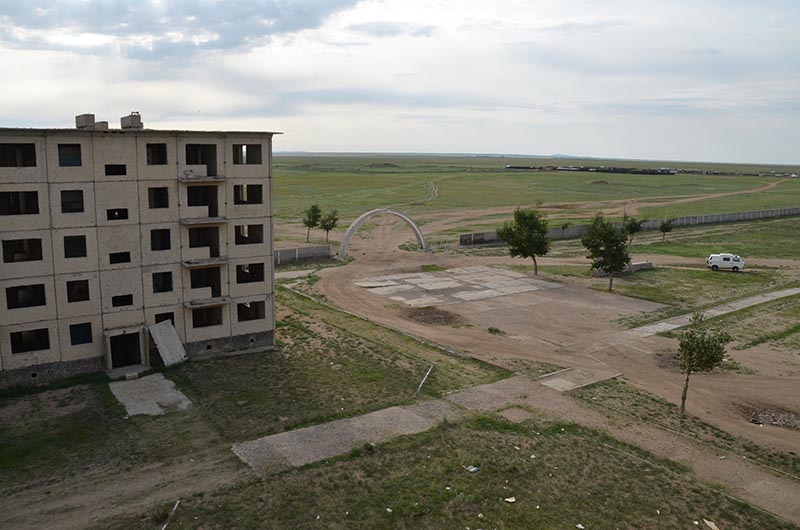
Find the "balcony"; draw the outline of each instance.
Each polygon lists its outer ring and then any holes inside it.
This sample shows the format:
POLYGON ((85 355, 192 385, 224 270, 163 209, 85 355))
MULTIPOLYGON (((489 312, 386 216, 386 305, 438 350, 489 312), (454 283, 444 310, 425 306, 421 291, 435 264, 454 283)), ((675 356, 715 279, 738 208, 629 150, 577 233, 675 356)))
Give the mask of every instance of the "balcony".
POLYGON ((184 302, 184 307, 188 309, 195 309, 220 306, 229 304, 231 302, 231 298, 228 296, 218 296, 220 297, 202 299, 200 300, 192 300, 184 302))

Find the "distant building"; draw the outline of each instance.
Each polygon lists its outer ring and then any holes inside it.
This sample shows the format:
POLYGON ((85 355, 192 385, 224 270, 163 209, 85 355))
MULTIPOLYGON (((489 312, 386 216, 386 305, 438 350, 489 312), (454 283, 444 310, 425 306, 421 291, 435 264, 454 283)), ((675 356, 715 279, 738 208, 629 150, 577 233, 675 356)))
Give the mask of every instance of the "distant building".
POLYGON ((121 119, 122 129, 109 129, 106 122, 95 123, 93 114, 77 116, 75 129, 0 128, 0 387, 53 379, 75 374, 148 364, 157 360, 146 326, 170 319, 190 358, 236 351, 263 350, 274 345, 274 323, 271 189, 272 133, 145 130, 136 112, 121 119))

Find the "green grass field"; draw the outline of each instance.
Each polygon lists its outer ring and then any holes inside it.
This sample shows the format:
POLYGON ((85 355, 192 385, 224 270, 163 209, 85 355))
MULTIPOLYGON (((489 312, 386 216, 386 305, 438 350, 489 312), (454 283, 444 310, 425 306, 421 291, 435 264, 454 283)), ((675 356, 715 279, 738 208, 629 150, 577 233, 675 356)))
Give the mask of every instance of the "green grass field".
MULTIPOLYGON (((592 203, 602 201, 633 199, 652 199, 664 196, 689 196, 740 191, 760 187, 779 179, 773 177, 698 175, 675 175, 665 176, 556 172, 515 172, 502 169, 506 164, 535 165, 584 163, 598 165, 609 161, 593 161, 421 155, 301 156, 277 155, 274 159, 274 205, 276 217, 287 219, 299 219, 303 210, 314 202, 325 210, 338 209, 343 218, 352 218, 365 211, 379 207, 396 207, 415 215, 446 210, 528 205, 539 202, 556 207, 562 203, 592 203), (438 188, 438 197, 432 197, 431 182, 438 188)), ((689 203, 662 208, 657 206, 642 213, 650 217, 717 212, 750 210, 800 204, 800 181, 786 182, 769 191, 738 196, 717 198, 707 204, 689 203)), ((666 164, 673 166, 715 168, 725 171, 750 172, 772 169, 798 170, 795 168, 780 168, 638 161, 625 161, 618 164, 634 167, 660 167, 666 164)), ((561 211, 591 216, 591 207, 565 206, 561 211)))
MULTIPOLYGON (((723 495, 720 491, 697 481, 685 468, 595 431, 572 424, 539 420, 513 424, 495 416, 476 416, 374 447, 369 445, 343 457, 279 473, 254 477, 229 487, 184 499, 170 526, 191 529, 284 529, 305 528, 348 529, 495 528, 502 529, 547 528, 610 530, 620 528, 672 529, 693 527, 693 521, 711 520, 721 528, 753 528, 790 529, 795 527, 723 495), (469 464, 481 467, 474 475, 462 468, 469 464)), ((102 529, 151 529, 155 522, 150 513, 104 522, 102 529)))
POLYGON ((635 243, 634 252, 642 254, 660 254, 700 258, 704 258, 713 253, 729 252, 741 255, 747 264, 747 258, 777 258, 800 259, 800 216, 781 219, 681 228, 670 233, 666 241, 662 242, 660 234, 648 233, 645 240, 635 243))

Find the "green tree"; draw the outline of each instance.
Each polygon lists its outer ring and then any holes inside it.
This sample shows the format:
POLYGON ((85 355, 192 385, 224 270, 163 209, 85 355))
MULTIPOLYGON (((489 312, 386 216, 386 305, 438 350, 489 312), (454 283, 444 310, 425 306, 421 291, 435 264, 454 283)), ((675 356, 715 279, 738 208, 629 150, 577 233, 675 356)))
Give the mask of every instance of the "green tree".
POLYGON ((604 219, 603 215, 598 213, 593 219, 581 241, 584 246, 589 252, 588 258, 592 260, 592 267, 608 274, 609 278, 609 291, 612 291, 614 274, 624 271, 630 260, 627 245, 627 232, 621 228, 615 228, 612 223, 604 219))
POLYGON ((639 220, 634 217, 629 217, 626 215, 623 220, 623 227, 628 236, 628 247, 630 250, 635 235, 642 231, 642 226, 646 221, 646 219, 639 220))
POLYGON ((337 210, 333 210, 321 216, 319 223, 320 228, 326 232, 326 244, 328 241, 329 232, 335 228, 336 228, 339 219, 337 210))
POLYGON ((659 224, 659 230, 662 234, 662 241, 665 241, 666 235, 667 233, 672 231, 674 219, 665 219, 659 224))
POLYGON ((514 221, 506 222, 498 228, 497 233, 498 238, 508 243, 510 256, 515 257, 532 258, 534 265, 534 273, 538 275, 538 269, 537 256, 542 256, 548 253, 550 246, 550 241, 546 236, 548 229, 548 223, 541 212, 534 208, 517 208, 514 212, 514 221))
POLYGON ((303 225, 307 227, 307 242, 309 241, 310 235, 310 230, 315 227, 319 226, 322 214, 320 207, 315 204, 306 209, 303 213, 303 225))
POLYGON ((690 375, 696 372, 708 372, 721 364, 724 359, 726 345, 733 339, 724 331, 702 329, 705 318, 701 311, 693 315, 689 328, 684 332, 680 334, 679 349, 676 357, 680 365, 682 373, 686 374, 681 398, 680 413, 684 415, 690 375))

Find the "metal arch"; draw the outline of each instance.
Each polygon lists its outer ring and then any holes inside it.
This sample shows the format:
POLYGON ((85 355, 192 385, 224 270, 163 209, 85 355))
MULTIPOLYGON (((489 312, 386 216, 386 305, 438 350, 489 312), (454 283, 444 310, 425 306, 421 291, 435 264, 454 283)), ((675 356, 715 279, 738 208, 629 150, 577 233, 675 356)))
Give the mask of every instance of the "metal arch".
POLYGON ((350 239, 357 231, 362 224, 375 215, 384 214, 393 215, 402 219, 405 223, 411 227, 415 235, 421 250, 427 250, 427 243, 420 229, 412 219, 403 213, 388 209, 384 208, 369 211, 361 215, 353 221, 344 234, 337 256, 340 260, 346 257, 350 239))

